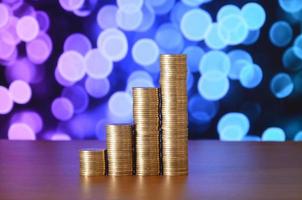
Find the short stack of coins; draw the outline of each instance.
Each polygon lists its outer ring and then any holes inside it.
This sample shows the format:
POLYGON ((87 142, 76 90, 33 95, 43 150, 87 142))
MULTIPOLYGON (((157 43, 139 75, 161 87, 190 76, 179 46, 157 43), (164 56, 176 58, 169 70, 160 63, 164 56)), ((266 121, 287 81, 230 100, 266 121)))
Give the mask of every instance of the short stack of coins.
POLYGON ((160 126, 159 113, 159 88, 133 88, 133 111, 135 127, 136 149, 136 175, 160 175, 159 144, 159 130, 160 126))
POLYGON ((161 93, 162 121, 162 143, 163 165, 163 175, 175 176, 180 175, 188 175, 188 129, 187 94, 187 88, 186 84, 187 80, 187 76, 186 55, 166 55, 168 54, 160 56, 161 73, 160 78, 161 93))
POLYGON ((106 163, 105 150, 103 149, 95 149, 89 148, 91 149, 86 148, 88 149, 84 149, 80 150, 80 175, 83 176, 100 176, 105 175, 106 171, 106 163))
POLYGON ((133 140, 132 125, 128 124, 112 124, 106 126, 107 153, 108 163, 108 175, 116 176, 131 175, 133 174, 133 140))

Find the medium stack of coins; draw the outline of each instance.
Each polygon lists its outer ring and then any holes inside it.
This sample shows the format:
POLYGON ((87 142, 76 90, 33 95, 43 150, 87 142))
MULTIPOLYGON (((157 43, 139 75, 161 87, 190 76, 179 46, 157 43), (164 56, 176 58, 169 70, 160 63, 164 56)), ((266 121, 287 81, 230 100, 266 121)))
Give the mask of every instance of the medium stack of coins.
POLYGON ((106 126, 107 153, 108 163, 108 175, 118 176, 127 175, 133 175, 133 142, 132 125, 128 124, 112 124, 106 126))
POLYGON ((160 77, 162 108, 162 143, 163 165, 163 175, 169 175, 173 176, 180 175, 188 175, 188 125, 187 102, 187 91, 186 80, 187 76, 186 55, 160 55, 161 73, 160 77))
POLYGON ((105 149, 83 149, 81 150, 80 151, 80 175, 83 176, 98 176, 105 175, 106 169, 106 168, 105 149))
POLYGON ((133 110, 135 126, 136 150, 136 175, 159 175, 160 173, 159 134, 160 121, 159 118, 159 88, 133 88, 133 110))

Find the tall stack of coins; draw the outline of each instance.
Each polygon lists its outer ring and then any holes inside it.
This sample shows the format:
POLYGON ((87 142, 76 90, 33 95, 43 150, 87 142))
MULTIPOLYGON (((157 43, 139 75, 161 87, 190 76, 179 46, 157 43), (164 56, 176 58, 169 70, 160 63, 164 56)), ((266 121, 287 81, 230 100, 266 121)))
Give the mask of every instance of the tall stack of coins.
POLYGON ((159 148, 159 130, 160 126, 159 113, 159 88, 133 88, 133 110, 135 126, 136 150, 136 175, 159 175, 160 171, 159 148))
POLYGON ((187 74, 186 55, 160 55, 161 73, 160 77, 162 108, 162 143, 163 165, 163 175, 169 175, 173 176, 180 175, 188 175, 188 125, 187 102, 187 91, 186 80, 187 74))
POLYGON ((108 163, 108 175, 118 176, 127 175, 133 175, 133 142, 132 125, 128 124, 112 124, 106 126, 107 153, 108 163))
POLYGON ((105 175, 106 167, 105 150, 103 149, 83 149, 81 150, 80 151, 80 175, 83 176, 98 176, 105 175))

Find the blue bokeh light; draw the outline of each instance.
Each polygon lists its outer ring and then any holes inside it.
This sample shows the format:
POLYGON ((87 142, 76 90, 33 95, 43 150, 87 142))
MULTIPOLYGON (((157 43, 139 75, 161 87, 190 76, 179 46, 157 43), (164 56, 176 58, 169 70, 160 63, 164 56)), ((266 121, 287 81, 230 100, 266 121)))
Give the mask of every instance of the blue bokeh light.
POLYGON ((145 3, 153 7, 154 10, 157 15, 163 15, 168 13, 173 7, 175 3, 175 0, 147 0, 145 3))
POLYGON ((222 49, 226 47, 226 43, 225 42, 221 37, 219 33, 218 25, 217 23, 213 23, 210 27, 210 28, 206 35, 205 39, 205 43, 209 48, 214 49, 222 49))
POLYGON ((262 141, 268 141, 272 142, 273 141, 277 142, 281 142, 286 140, 286 136, 284 131, 280 128, 276 127, 271 127, 269 128, 268 128, 263 132, 262 137, 262 141))
POLYGON ((191 72, 198 72, 199 70, 199 65, 200 61, 204 54, 204 50, 201 47, 197 46, 187 46, 182 53, 187 55, 187 63, 188 67, 191 72))
POLYGON ((126 31, 132 31, 137 29, 141 24, 143 20, 143 14, 141 10, 136 10, 138 11, 132 12, 130 13, 125 11, 121 9, 118 9, 115 16, 117 25, 122 29, 126 31))
POLYGON ((254 88, 259 85, 262 80, 263 76, 263 74, 262 70, 258 65, 254 64, 246 64, 242 69, 240 72, 239 77, 240 82, 243 87, 248 88, 254 88))
POLYGON ((251 142, 260 142, 261 140, 261 138, 259 136, 247 135, 242 139, 242 141, 251 142))
POLYGON ((272 92, 275 96, 277 98, 284 98, 290 95, 292 92, 294 88, 294 86, 293 82, 291 78, 288 74, 284 73, 277 73, 272 79, 270 84, 270 88, 272 92))
POLYGON ((178 29, 174 24, 170 23, 164 23, 166 24, 162 24, 158 29, 155 35, 155 40, 159 46, 164 52, 175 53, 180 53, 182 50, 184 46, 184 41, 182 36, 178 29))
POLYGON ((293 35, 293 31, 290 25, 285 21, 276 21, 271 27, 269 32, 269 36, 270 40, 275 46, 279 47, 283 47, 289 44, 292 39, 293 35))
POLYGON ((235 79, 233 80, 239 79, 240 72, 245 65, 248 64, 253 63, 253 60, 250 54, 247 52, 243 50, 239 49, 235 49, 231 51, 228 54, 229 57, 231 62, 231 67, 228 75, 230 79, 235 79))
POLYGON ((218 134, 220 135, 221 139, 230 140, 242 140, 242 139, 248 132, 250 127, 250 123, 248 118, 242 113, 231 112, 233 113, 228 113, 223 116, 219 121, 217 127, 218 134))
POLYGON ((155 21, 155 13, 151 6, 147 4, 144 4, 142 8, 143 16, 142 21, 140 25, 136 30, 136 31, 143 32, 148 31, 153 25, 155 21))
POLYGON ((116 5, 105 5, 99 10, 96 19, 98 24, 100 28, 104 29, 111 28, 117 28, 117 24, 115 19, 116 13, 118 9, 116 5))
POLYGON ((229 81, 227 77, 223 72, 217 71, 209 71, 201 76, 198 82, 198 90, 201 96, 206 99, 212 101, 219 100, 224 97, 227 93, 229 89, 230 85, 229 81))
POLYGON ((212 51, 210 51, 205 54, 204 55, 200 61, 199 70, 201 74, 204 74, 210 71, 218 71, 226 75, 229 73, 231 67, 231 63, 230 59, 227 54, 222 51, 214 50, 212 51))
POLYGON ((283 66, 287 69, 291 71, 300 71, 298 70, 302 69, 302 62, 301 58, 298 57, 297 54, 295 54, 294 48, 290 47, 292 48, 288 48, 284 53, 282 59, 283 66))
POLYGON ((247 37, 243 42, 244 45, 250 45, 254 44, 258 40, 260 36, 260 31, 258 30, 254 30, 256 31, 249 31, 249 33, 247 37))
POLYGON ((279 0, 279 4, 282 9, 287 12, 291 13, 295 13, 301 10, 302 9, 302 5, 300 0, 279 0))
POLYGON ((294 141, 302 141, 302 131, 298 131, 300 132, 296 133, 295 138, 294 136, 294 141))
POLYGON ((189 6, 180 1, 181 2, 177 2, 171 11, 170 16, 170 20, 173 24, 180 25, 181 20, 184 14, 191 9, 193 8, 189 6))
POLYGON ((216 20, 219 21, 226 17, 230 15, 240 15, 240 8, 235 5, 231 4, 227 4, 227 5, 222 6, 219 10, 216 17, 216 20))
POLYGON ((218 28, 220 36, 224 41, 226 44, 233 45, 237 45, 243 42, 247 37, 249 33, 248 27, 245 21, 241 15, 237 15, 233 14, 232 15, 228 15, 220 20, 218 22, 218 28))
POLYGON ((207 3, 213 0, 182 0, 183 3, 187 5, 192 7, 196 7, 201 5, 205 3, 207 3))
POLYGON ((113 93, 108 102, 108 107, 110 112, 116 119, 117 120, 119 119, 124 121, 125 120, 127 121, 132 119, 132 103, 133 105, 132 97, 129 93, 120 91, 113 93))
POLYGON ((110 90, 110 83, 108 79, 107 78, 103 79, 96 79, 89 77, 88 77, 85 82, 85 88, 88 94, 92 97, 97 98, 101 98, 107 95, 110 90))
POLYGON ((185 13, 182 18, 180 26, 181 31, 185 37, 187 39, 191 41, 200 41, 204 39, 208 30, 209 30, 211 23, 212 25, 212 21, 211 17, 208 12, 205 11, 201 9, 192 9, 185 13))
POLYGON ((128 77, 126 90, 128 93, 132 93, 132 88, 135 87, 154 87, 154 83, 151 75, 144 71, 138 70, 139 71, 135 71, 128 77))
POLYGON ((265 22, 266 18, 266 14, 264 9, 263 8, 260 4, 253 2, 251 2, 244 5, 241 10, 241 14, 243 17, 250 31, 251 30, 256 30, 261 28, 265 22))
POLYGON ((293 47, 293 50, 295 54, 298 58, 302 59, 302 34, 300 35, 295 39, 293 47))
POLYGON ((157 46, 156 42, 151 39, 144 38, 137 41, 136 42, 133 46, 132 49, 132 56, 135 62, 139 64, 139 65, 148 66, 155 63, 158 60, 160 51, 158 46, 157 46))
POLYGON ((87 108, 89 104, 89 100, 88 96, 86 92, 82 87, 78 85, 74 85, 74 86, 64 88, 64 89, 62 92, 62 96, 70 100, 70 101, 73 105, 74 111, 76 113, 80 113, 84 112, 87 108))

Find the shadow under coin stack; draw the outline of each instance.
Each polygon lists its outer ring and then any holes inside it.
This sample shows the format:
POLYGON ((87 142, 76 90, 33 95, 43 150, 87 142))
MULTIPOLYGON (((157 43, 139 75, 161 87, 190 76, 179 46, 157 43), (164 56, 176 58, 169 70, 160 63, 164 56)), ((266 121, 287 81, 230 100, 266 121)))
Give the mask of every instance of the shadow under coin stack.
POLYGON ((106 163, 105 150, 103 149, 98 149, 86 148, 88 149, 84 149, 80 150, 80 174, 83 176, 98 176, 105 175, 106 171, 106 163))
POLYGON ((188 129, 187 94, 186 78, 187 76, 186 55, 161 55, 160 58, 161 72, 160 77, 162 113, 162 143, 163 165, 163 175, 177 176, 178 175, 188 175, 188 129))
POLYGON ((133 88, 133 111, 135 126, 136 150, 136 175, 160 175, 160 170, 159 137, 160 120, 159 118, 159 88, 133 88))
POLYGON ((118 176, 127 175, 133 175, 133 141, 132 126, 129 124, 112 124, 106 126, 107 153, 108 163, 108 175, 118 176))

